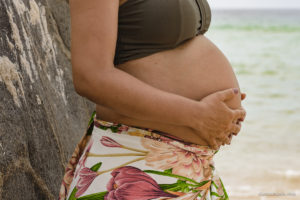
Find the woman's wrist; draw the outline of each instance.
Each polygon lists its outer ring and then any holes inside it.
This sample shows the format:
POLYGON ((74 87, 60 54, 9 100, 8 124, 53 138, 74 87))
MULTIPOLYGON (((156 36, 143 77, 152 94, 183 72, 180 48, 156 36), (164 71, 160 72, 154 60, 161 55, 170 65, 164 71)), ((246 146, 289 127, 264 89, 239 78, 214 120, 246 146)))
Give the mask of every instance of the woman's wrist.
POLYGON ((185 127, 193 128, 201 126, 201 120, 203 112, 201 111, 205 110, 203 108, 203 103, 200 101, 191 100, 186 106, 182 112, 183 112, 182 119, 181 117, 182 122, 181 126, 187 126, 185 127))

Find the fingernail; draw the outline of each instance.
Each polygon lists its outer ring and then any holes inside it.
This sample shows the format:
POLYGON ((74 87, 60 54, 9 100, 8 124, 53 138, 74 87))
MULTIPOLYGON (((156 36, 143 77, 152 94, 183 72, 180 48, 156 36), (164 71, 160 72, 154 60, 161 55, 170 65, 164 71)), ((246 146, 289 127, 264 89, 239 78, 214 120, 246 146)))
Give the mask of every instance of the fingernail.
POLYGON ((239 90, 236 88, 233 89, 235 94, 239 94, 238 93, 239 90))

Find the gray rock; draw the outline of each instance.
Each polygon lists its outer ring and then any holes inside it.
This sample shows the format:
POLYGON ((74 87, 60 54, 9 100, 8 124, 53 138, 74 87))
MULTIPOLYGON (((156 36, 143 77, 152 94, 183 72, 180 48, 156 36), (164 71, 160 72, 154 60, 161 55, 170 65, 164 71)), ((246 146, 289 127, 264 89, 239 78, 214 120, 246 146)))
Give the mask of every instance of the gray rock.
POLYGON ((68 3, 64 0, 0 0, 0 7, 0 199, 9 200, 24 199, 57 199, 65 167, 77 143, 85 131, 91 114, 94 108, 94 104, 76 94, 73 87, 70 58, 70 20, 68 3))

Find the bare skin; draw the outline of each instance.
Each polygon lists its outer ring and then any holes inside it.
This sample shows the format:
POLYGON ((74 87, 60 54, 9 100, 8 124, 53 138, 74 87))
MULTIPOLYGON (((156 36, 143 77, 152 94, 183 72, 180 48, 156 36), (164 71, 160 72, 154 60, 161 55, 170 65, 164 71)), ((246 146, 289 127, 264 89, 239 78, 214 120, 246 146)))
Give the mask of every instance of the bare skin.
MULTIPOLYGON (((202 35, 200 35, 173 49, 159 52, 146 57, 141 58, 129 61, 116 66, 118 68, 132 75, 146 83, 162 90, 178 94, 194 100, 199 101, 209 94, 222 90, 230 88, 239 88, 239 86, 230 64, 223 54, 209 39, 202 35)), ((163 122, 154 122, 137 119, 122 115, 115 111, 100 105, 96 105, 97 118, 100 119, 116 122, 159 130, 171 134, 177 133, 176 136, 181 135, 185 136, 179 137, 189 141, 197 141, 198 144, 205 145, 209 144, 203 139, 199 138, 195 135, 190 134, 187 139, 185 135, 188 132, 193 132, 193 130, 183 126, 169 125, 163 122)), ((235 109, 241 107, 241 96, 238 95, 226 102, 229 107, 235 109)), ((230 137, 225 143, 229 144, 231 139, 230 137)))
POLYGON ((237 89, 236 94, 232 88, 239 88, 238 84, 229 62, 218 48, 204 36, 198 36, 171 50, 163 51, 138 59, 129 61, 118 66, 114 66, 113 62, 117 33, 118 9, 119 5, 117 1, 96 0, 70 0, 71 18, 71 45, 73 81, 76 92, 80 95, 89 99, 97 104, 97 115, 100 119, 160 130, 185 140, 203 145, 208 145, 215 149, 219 148, 221 144, 229 143, 231 133, 237 134, 241 128, 241 124, 236 122, 243 120, 246 114, 241 105, 241 95, 237 89))

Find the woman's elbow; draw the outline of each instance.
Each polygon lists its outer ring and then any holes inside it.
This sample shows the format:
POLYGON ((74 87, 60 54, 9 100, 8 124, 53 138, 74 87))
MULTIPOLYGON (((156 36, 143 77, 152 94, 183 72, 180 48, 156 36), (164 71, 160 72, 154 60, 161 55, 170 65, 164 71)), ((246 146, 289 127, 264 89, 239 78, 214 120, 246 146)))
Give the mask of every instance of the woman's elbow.
POLYGON ((85 83, 84 79, 73 75, 73 83, 74 89, 77 94, 81 96, 86 97, 86 93, 87 91, 86 87, 87 83, 85 83))
POLYGON ((83 65, 79 66, 75 64, 73 64, 72 69, 73 84, 76 92, 77 93, 81 96, 89 98, 94 92, 93 93, 94 89, 97 85, 107 85, 110 81, 108 80, 113 72, 114 71, 110 70, 111 67, 107 65, 108 67, 104 67, 92 65, 83 65))
POLYGON ((90 73, 89 70, 83 70, 83 67, 79 67, 78 64, 72 64, 72 71, 73 85, 76 93, 80 95, 81 96, 86 97, 88 90, 88 86, 91 85, 91 81, 90 80, 94 78, 93 75, 93 73, 90 73))

